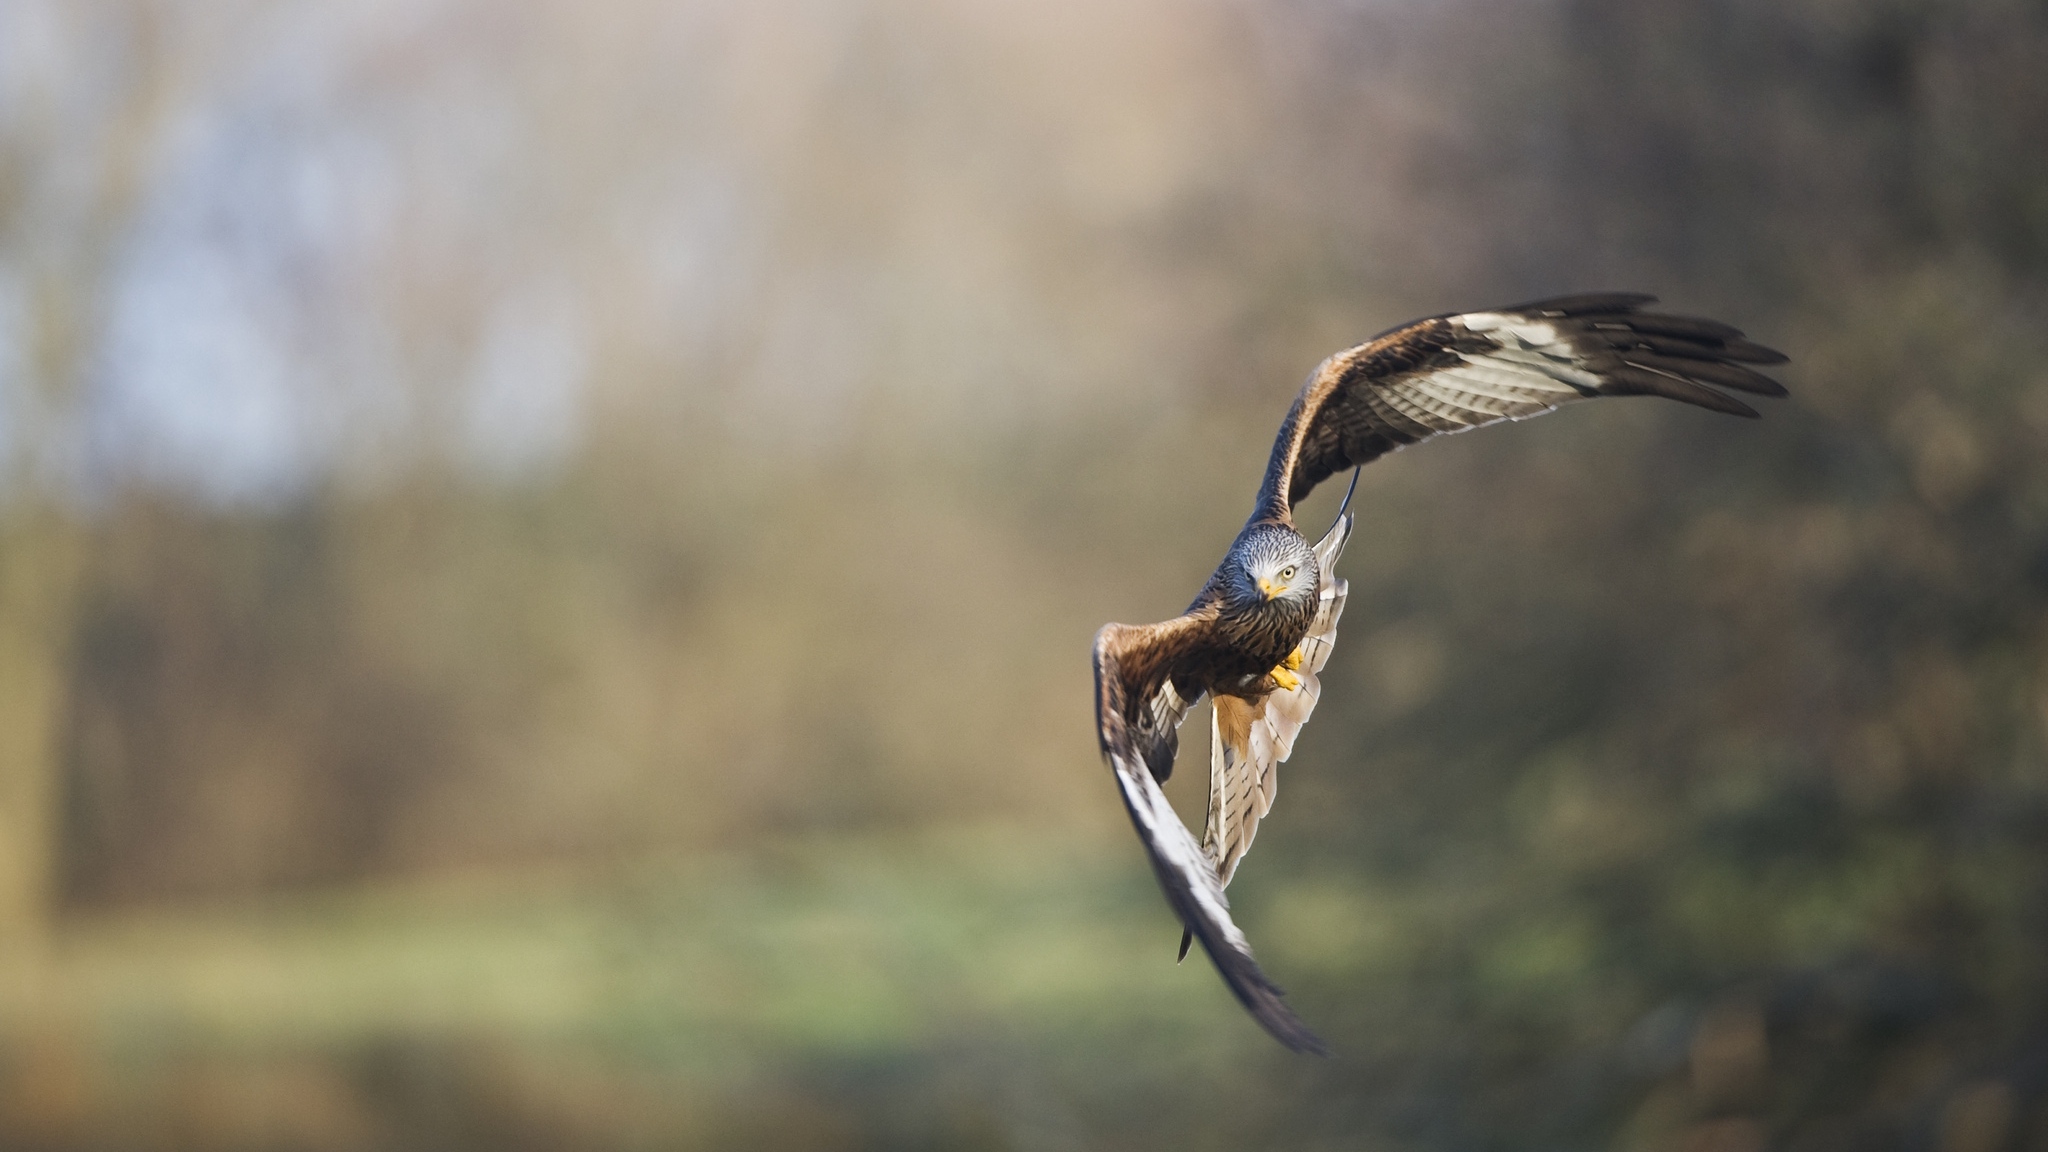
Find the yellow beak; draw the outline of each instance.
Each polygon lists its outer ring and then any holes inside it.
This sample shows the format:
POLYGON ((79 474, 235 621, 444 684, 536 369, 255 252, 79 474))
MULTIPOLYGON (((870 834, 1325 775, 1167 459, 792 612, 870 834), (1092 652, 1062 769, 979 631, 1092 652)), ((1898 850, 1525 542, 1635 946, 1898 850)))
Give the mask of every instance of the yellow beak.
POLYGON ((1257 583, 1260 590, 1267 600, 1275 598, 1284 590, 1282 586, 1273 583, 1264 578, 1259 578, 1257 583))

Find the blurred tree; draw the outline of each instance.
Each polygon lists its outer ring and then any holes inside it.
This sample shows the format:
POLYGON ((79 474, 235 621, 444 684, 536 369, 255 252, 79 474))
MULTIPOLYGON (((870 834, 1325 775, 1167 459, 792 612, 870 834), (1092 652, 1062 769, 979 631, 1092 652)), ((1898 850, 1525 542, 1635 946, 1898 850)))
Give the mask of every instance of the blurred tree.
POLYGON ((91 491, 83 415, 125 244, 145 203, 167 127, 185 105, 194 61, 167 40, 161 5, 108 1, 12 13, 31 42, 11 52, 7 96, 0 104, 0 283, 10 295, 15 378, 10 381, 0 484, 0 930, 35 933, 51 909, 62 792, 62 730, 71 677, 72 625, 91 532, 75 512, 91 491), (75 37, 94 39, 107 53, 91 78, 60 73, 61 56, 36 59, 35 49, 75 37))

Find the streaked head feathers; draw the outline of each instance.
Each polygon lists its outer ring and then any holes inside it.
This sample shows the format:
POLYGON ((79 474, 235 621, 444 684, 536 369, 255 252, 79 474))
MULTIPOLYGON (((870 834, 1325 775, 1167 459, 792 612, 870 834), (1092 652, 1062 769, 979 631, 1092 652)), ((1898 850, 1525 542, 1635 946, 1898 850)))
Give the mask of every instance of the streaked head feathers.
POLYGON ((1281 524, 1263 523, 1255 525, 1240 537, 1226 562, 1226 569, 1233 577, 1228 586, 1234 605, 1249 606, 1280 599, 1304 599, 1314 594, 1318 575, 1315 553, 1297 531, 1281 524))

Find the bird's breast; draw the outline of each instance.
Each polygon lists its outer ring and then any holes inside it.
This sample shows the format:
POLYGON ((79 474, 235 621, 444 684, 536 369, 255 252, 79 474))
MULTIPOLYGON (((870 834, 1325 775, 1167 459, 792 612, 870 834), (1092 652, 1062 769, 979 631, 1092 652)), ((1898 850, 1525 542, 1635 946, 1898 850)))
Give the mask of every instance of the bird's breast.
POLYGON ((1215 650, 1208 687, 1213 694, 1242 695, 1256 689, 1275 666, 1281 663, 1302 643, 1312 619, 1312 612, 1294 609, 1292 605, 1275 603, 1219 618, 1217 625, 1218 639, 1222 641, 1215 650))

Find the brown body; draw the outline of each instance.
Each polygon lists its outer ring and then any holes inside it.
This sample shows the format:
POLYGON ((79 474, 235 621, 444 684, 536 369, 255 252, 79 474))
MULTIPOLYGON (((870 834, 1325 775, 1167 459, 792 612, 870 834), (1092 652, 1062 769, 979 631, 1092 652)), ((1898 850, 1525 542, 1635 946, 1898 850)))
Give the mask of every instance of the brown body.
MULTIPOLYGON (((1122 669, 1130 699, 1126 705, 1125 720, 1138 722, 1137 708, 1168 678, 1184 700, 1195 701, 1205 694, 1257 700, 1275 689, 1269 673, 1300 645, 1313 616, 1313 600, 1267 604, 1251 611, 1231 612, 1211 580, 1181 618, 1190 626, 1178 647, 1135 651, 1122 669)), ((1143 627, 1113 624, 1104 628, 1104 634, 1121 637, 1146 631, 1143 627)), ((1172 764, 1153 765, 1154 772, 1164 779, 1172 764)))
MULTIPOLYGON (((1299 647, 1312 621, 1321 573, 1306 597, 1271 600, 1245 611, 1231 611, 1221 591, 1221 565, 1187 613, 1214 613, 1202 641, 1187 649, 1192 658, 1176 666, 1172 677, 1183 698, 1194 700, 1202 693, 1254 700, 1271 693, 1275 687, 1269 673, 1299 647)), ((1294 531, 1290 522, 1285 530, 1294 531)))

